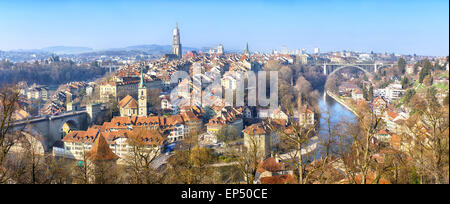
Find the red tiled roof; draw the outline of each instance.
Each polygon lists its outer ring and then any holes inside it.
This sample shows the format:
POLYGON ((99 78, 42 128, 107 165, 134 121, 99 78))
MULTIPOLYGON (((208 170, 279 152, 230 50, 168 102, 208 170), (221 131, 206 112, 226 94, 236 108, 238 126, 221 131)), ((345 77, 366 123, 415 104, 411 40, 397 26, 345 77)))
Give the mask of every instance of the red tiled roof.
POLYGON ((134 123, 138 124, 142 124, 141 125, 145 123, 145 124, 155 126, 157 126, 155 125, 160 126, 161 124, 160 117, 158 116, 150 116, 146 117, 137 117, 136 122, 134 123))
POLYGON ((390 118, 395 119, 399 114, 394 112, 388 111, 387 110, 387 114, 390 118))
POLYGON ((164 139, 160 132, 156 130, 152 130, 141 128, 137 128, 132 131, 128 131, 128 141, 131 142, 135 141, 141 143, 139 144, 148 145, 157 145, 159 146, 163 144, 164 140, 164 139))
POLYGON ((274 176, 264 177, 260 179, 261 184, 295 184, 297 183, 292 175, 288 174, 284 175, 278 175, 274 176))
POLYGON ((97 136, 99 132, 99 129, 89 128, 88 130, 84 131, 71 131, 61 140, 64 142, 86 142, 90 143, 94 142, 94 141, 97 136))
POLYGON ((243 132, 250 135, 260 135, 265 134, 267 133, 266 129, 263 125, 262 123, 255 123, 257 124, 253 124, 244 129, 243 132))
POLYGON ((225 124, 224 121, 221 120, 217 118, 214 118, 210 119, 208 123, 207 122, 206 126, 221 126, 225 124))
MULTIPOLYGON (((373 173, 369 171, 366 177, 366 183, 369 184, 373 183, 375 181, 375 177, 373 173)), ((357 184, 362 184, 362 176, 361 174, 357 174, 354 179, 357 184)), ((378 182, 380 184, 390 184, 392 183, 388 180, 383 178, 380 178, 378 182)), ((347 178, 340 182, 343 183, 349 183, 347 178)))
POLYGON ((275 158, 271 157, 268 158, 258 164, 257 172, 261 173, 265 171, 267 171, 274 172, 283 170, 283 168, 284 168, 282 164, 277 162, 275 158))
POLYGON ((88 159, 95 161, 108 161, 115 160, 119 158, 120 157, 113 153, 108 144, 104 136, 103 136, 101 132, 97 137, 91 149, 87 154, 88 159))
POLYGON ((165 126, 169 126, 172 125, 172 126, 174 125, 183 123, 183 118, 179 115, 172 115, 168 117, 165 117, 165 126))
POLYGON ((138 104, 134 98, 133 98, 129 95, 125 96, 118 104, 120 108, 138 108, 138 104))
POLYGON ((117 116, 113 118, 112 118, 111 122, 113 125, 117 125, 117 124, 121 125, 126 124, 135 124, 136 117, 127 117, 121 116, 117 116))
POLYGON ((390 142, 393 148, 398 149, 396 150, 400 149, 401 145, 401 136, 396 134, 393 134, 391 138, 391 142, 390 142))
POLYGON ((383 135, 390 135, 392 134, 388 131, 390 130, 385 129, 383 129, 379 131, 378 134, 383 135))
POLYGON ((200 121, 200 119, 192 112, 194 111, 187 111, 183 113, 182 112, 182 116, 184 120, 185 121, 187 122, 192 121, 200 121))

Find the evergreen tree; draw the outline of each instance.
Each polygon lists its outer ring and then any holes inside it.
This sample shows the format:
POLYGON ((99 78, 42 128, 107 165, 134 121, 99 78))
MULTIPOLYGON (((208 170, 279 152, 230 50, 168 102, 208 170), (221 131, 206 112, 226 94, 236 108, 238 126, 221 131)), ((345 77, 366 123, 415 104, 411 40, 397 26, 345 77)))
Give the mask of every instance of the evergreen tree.
POLYGON ((364 84, 362 89, 363 93, 363 98, 366 100, 370 99, 368 97, 367 89, 366 88, 364 84))
POLYGON ((373 86, 370 86, 369 88, 368 97, 369 101, 372 101, 373 99, 374 94, 373 93, 373 86))
POLYGON ((414 89, 408 89, 405 94, 404 99, 404 104, 408 104, 411 99, 415 94, 416 93, 414 89))
POLYGON ((403 89, 407 87, 409 82, 408 78, 406 76, 402 78, 401 83, 403 89))
POLYGON ((417 62, 414 66, 414 68, 413 73, 416 74, 418 73, 420 64, 417 62))
POLYGON ((398 73, 400 74, 404 74, 406 71, 406 60, 402 58, 399 58, 398 61, 398 73))
POLYGON ((424 62, 424 66, 420 72, 419 75, 419 82, 422 83, 423 83, 423 81, 427 75, 431 75, 431 70, 432 66, 430 62, 428 61, 430 60, 425 60, 424 62))

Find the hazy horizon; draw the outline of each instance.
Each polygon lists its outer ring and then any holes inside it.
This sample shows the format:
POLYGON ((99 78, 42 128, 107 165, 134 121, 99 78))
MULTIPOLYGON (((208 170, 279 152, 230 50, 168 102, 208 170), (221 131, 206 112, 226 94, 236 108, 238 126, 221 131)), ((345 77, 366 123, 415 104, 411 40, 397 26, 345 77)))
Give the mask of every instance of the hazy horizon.
POLYGON ((172 30, 178 21, 182 46, 195 48, 212 47, 222 43, 226 50, 243 50, 247 41, 251 50, 265 52, 272 50, 279 50, 284 46, 291 50, 305 48, 311 53, 316 46, 323 52, 346 50, 368 52, 408 54, 444 56, 449 54, 449 2, 444 0, 422 1, 375 1, 371 0, 361 1, 352 0, 346 1, 327 0, 319 2, 313 1, 248 1, 244 2, 234 1, 220 2, 198 1, 185 2, 176 0, 167 2, 141 1, 137 0, 125 1, 120 0, 112 1, 95 0, 91 1, 41 1, 20 0, 12 2, 0 2, 0 25, 4 31, 0 33, 0 50, 26 50, 60 46, 86 47, 99 50, 140 45, 170 45, 172 41, 172 30))

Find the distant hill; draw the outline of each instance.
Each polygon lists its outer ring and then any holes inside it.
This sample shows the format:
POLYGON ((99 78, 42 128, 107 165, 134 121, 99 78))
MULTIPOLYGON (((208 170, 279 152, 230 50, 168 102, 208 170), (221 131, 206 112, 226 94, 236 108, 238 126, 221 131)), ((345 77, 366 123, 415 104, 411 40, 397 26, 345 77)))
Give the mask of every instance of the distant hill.
MULTIPOLYGON (((150 45, 141 45, 129 46, 124 48, 120 48, 108 49, 109 50, 113 50, 136 51, 141 51, 154 54, 159 53, 171 53, 172 49, 172 46, 170 45, 160 45, 152 44, 150 45)), ((193 50, 198 50, 197 48, 187 47, 182 47, 183 52, 185 52, 193 50)))
MULTIPOLYGON (((65 46, 56 46, 48 47, 40 49, 34 49, 26 50, 22 49, 14 50, 14 52, 39 53, 54 53, 58 55, 76 55, 83 54, 81 55, 94 54, 119 55, 124 55, 132 53, 137 54, 149 54, 160 55, 172 52, 172 45, 161 45, 151 44, 149 45, 139 45, 131 46, 120 48, 114 48, 98 50, 93 50, 95 49, 87 47, 65 46)), ((199 49, 190 47, 182 47, 183 53, 185 53, 193 50, 195 51, 199 51, 199 49)))
POLYGON ((40 49, 45 52, 53 53, 58 54, 78 54, 88 52, 92 52, 93 50, 92 48, 86 47, 65 46, 64 46, 55 46, 51 47, 48 47, 40 49))

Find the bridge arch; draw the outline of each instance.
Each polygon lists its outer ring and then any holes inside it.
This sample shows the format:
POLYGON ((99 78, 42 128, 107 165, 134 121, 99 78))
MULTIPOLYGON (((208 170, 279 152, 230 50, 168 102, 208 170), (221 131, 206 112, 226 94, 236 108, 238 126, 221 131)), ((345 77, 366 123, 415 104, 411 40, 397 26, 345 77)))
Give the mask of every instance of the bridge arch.
POLYGON ((25 129, 32 130, 29 132, 38 135, 42 135, 43 141, 46 151, 52 147, 56 141, 60 141, 65 135, 69 130, 86 130, 89 124, 87 120, 89 116, 85 111, 80 111, 78 112, 69 112, 64 114, 52 116, 42 116, 19 121, 14 121, 12 131, 20 131, 24 130, 26 126, 29 126, 25 129))
MULTIPOLYGON (((351 68, 360 70, 364 72, 364 73, 367 77, 371 76, 371 72, 366 69, 360 66, 352 65, 343 65, 339 67, 334 70, 329 74, 328 74, 326 79, 325 84, 327 84, 330 77, 328 76, 331 76, 338 72, 339 71, 346 68, 351 68)), ((325 91, 327 91, 326 89, 325 87, 325 91)), ((324 96, 326 99, 325 95, 324 96)))
POLYGON ((80 126, 78 122, 76 120, 72 119, 68 118, 70 119, 67 119, 63 120, 59 126, 60 139, 61 139, 67 134, 71 131, 74 130, 80 130, 80 126))
POLYGON ((328 75, 328 76, 332 75, 337 72, 343 69, 348 68, 354 68, 358 69, 362 71, 367 75, 368 75, 371 73, 362 67, 354 65, 343 65, 345 66, 340 66, 340 67, 334 70, 329 74, 328 75))

